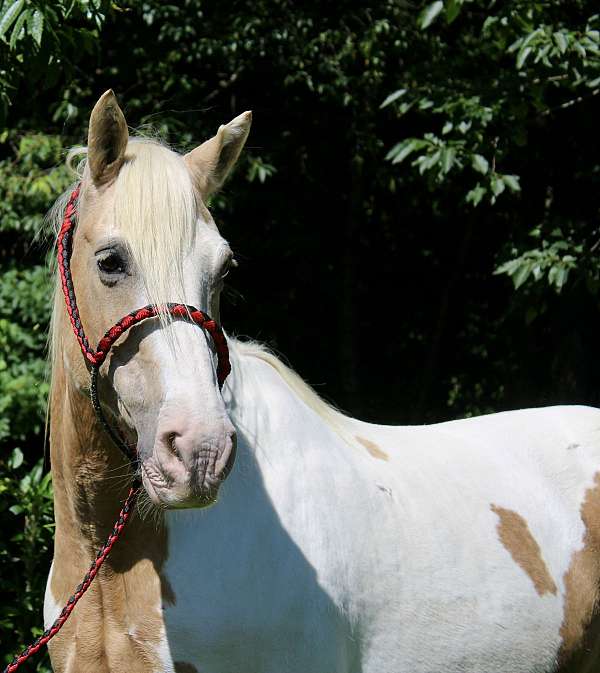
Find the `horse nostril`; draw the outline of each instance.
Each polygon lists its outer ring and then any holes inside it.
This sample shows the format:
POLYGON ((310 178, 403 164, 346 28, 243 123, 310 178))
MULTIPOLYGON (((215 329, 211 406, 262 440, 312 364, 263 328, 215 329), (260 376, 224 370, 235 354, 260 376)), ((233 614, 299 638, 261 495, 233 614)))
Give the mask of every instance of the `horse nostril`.
POLYGON ((178 448, 177 449, 176 441, 179 436, 179 434, 175 432, 171 432, 166 435, 165 439, 165 443, 170 451, 179 461, 183 462, 181 455, 178 448))

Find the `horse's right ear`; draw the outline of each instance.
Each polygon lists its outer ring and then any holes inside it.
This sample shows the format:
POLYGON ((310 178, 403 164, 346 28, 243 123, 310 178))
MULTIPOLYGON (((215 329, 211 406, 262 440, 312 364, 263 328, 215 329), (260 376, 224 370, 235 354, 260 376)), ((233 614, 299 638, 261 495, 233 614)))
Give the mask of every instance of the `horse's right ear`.
POLYGON ((92 179, 96 186, 100 186, 111 181, 116 177, 123 162, 128 141, 128 130, 126 121, 112 90, 108 90, 100 98, 94 107, 91 114, 88 135, 88 157, 87 161, 92 179))
POLYGON ((185 155, 184 159, 195 180, 197 186, 204 199, 208 197, 219 189, 233 168, 248 137, 252 120, 252 115, 251 111, 246 111, 227 124, 220 126, 216 135, 185 155))

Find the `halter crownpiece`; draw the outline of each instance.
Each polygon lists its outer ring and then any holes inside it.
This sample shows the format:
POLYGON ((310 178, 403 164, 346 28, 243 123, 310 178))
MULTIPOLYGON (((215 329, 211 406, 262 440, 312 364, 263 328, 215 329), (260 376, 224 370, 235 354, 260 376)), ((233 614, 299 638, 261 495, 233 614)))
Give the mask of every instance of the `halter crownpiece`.
MULTIPOLYGON (((217 356, 217 378, 220 389, 231 370, 227 342, 221 327, 205 313, 189 305, 178 303, 169 303, 163 306, 148 305, 126 315, 108 330, 100 340, 95 351, 91 348, 80 319, 70 267, 77 201, 80 191, 79 184, 71 194, 65 210, 63 222, 58 236, 57 249, 58 267, 61 284, 72 327, 84 357, 90 366, 90 398, 98 420, 116 445, 125 455, 133 466, 137 460, 136 450, 132 450, 120 432, 109 424, 103 412, 98 395, 97 382, 100 368, 115 342, 133 326, 145 320, 156 317, 161 313, 168 313, 174 318, 185 320, 201 327, 211 336, 217 356)), ((141 487, 140 479, 135 478, 112 531, 82 580, 54 622, 4 669, 2 673, 13 673, 28 659, 37 652, 57 634, 69 617, 77 603, 87 590, 121 534, 131 514, 141 487)))

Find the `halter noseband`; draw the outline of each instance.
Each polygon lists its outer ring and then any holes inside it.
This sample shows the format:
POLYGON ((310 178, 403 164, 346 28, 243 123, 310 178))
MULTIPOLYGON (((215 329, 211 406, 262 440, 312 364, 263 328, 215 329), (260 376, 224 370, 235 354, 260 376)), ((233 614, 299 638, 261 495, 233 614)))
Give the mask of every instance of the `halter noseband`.
POLYGON ((176 318, 186 320, 204 329, 211 336, 218 358, 217 377, 220 388, 231 370, 227 343, 221 327, 204 312, 189 305, 178 303, 169 303, 163 306, 149 305, 134 311, 125 316, 107 331, 99 342, 95 351, 91 348, 82 325, 76 300, 70 267, 70 263, 75 225, 76 204, 80 191, 80 184, 72 192, 67 204, 62 225, 58 236, 57 251, 59 273, 63 292, 72 327, 84 357, 90 366, 90 395, 92 404, 98 420, 116 445, 132 463, 136 460, 136 456, 119 432, 109 424, 102 410, 98 395, 97 381, 100 367, 114 344, 124 333, 136 324, 165 312, 176 318))

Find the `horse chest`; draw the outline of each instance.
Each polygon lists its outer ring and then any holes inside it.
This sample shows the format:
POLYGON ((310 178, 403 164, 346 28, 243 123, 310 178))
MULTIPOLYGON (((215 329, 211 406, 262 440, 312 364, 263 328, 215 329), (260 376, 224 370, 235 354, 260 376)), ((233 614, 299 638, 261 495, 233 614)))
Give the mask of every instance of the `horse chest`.
POLYGON ((309 671, 346 672, 353 653, 346 618, 319 584, 316 570, 283 528, 262 509, 259 529, 244 525, 228 532, 216 507, 202 518, 200 539, 189 536, 194 514, 177 513, 178 524, 169 526, 169 556, 161 575, 172 591, 172 600, 164 608, 165 631, 173 661, 186 661, 204 672, 225 673, 243 670, 264 673, 305 673, 309 671))

